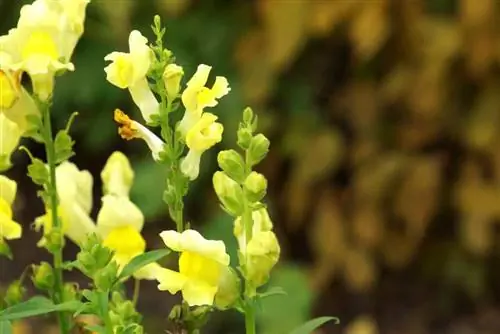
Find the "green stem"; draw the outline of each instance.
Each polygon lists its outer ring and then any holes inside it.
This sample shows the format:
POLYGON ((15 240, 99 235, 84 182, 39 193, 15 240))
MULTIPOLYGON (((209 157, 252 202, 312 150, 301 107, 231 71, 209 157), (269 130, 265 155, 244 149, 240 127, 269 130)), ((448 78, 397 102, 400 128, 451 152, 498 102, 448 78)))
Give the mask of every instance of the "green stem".
POLYGON ((255 314, 253 305, 249 304, 251 305, 247 305, 247 307, 245 310, 245 322, 246 334, 254 334, 256 333, 256 329, 255 314))
MULTIPOLYGON (((47 191, 49 199, 49 208, 52 213, 52 231, 60 231, 62 227, 57 212, 58 205, 56 175, 55 148, 52 130, 50 111, 50 103, 38 101, 38 105, 42 113, 44 129, 44 140, 47 162, 49 169, 49 181, 47 185, 47 191)), ((54 285, 53 300, 55 304, 62 303, 63 291, 63 271, 62 266, 63 262, 62 249, 62 240, 58 244, 61 246, 53 252, 54 260, 54 285)), ((63 312, 59 312, 57 313, 60 332, 63 334, 69 333, 70 330, 70 326, 67 315, 63 312)), ((58 234, 62 237, 62 234, 58 234)))
POLYGON ((134 279, 134 284, 133 297, 132 301, 134 306, 136 306, 139 298, 140 290, 140 280, 138 279, 134 279))
POLYGON ((113 334, 113 324, 109 315, 109 291, 99 291, 99 300, 98 298, 100 312, 101 314, 101 318, 104 324, 106 334, 113 334))
MULTIPOLYGON (((253 303, 253 297, 254 291, 251 291, 253 288, 249 286, 248 282, 245 282, 245 299, 246 303, 245 312, 245 322, 246 334, 256 334, 255 315, 255 309, 253 303)), ((246 245, 251 240, 252 236, 253 221, 252 216, 252 211, 247 198, 246 194, 244 194, 243 199, 243 214, 242 218, 245 229, 245 235, 246 245)), ((245 153, 245 178, 251 173, 251 166, 249 163, 249 159, 248 150, 245 153)), ((246 248, 245 251, 246 254, 246 248)))

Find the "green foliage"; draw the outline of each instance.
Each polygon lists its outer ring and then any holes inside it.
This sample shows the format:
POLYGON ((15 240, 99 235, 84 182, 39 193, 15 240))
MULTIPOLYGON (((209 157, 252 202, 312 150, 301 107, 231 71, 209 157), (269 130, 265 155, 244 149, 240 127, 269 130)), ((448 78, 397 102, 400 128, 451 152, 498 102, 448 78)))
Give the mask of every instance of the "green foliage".
POLYGON ((5 294, 4 300, 6 304, 6 305, 11 306, 17 304, 19 304, 24 298, 26 294, 26 289, 23 285, 21 280, 17 280, 10 283, 8 287, 5 294))
POLYGON ((309 282, 304 269, 297 266, 283 264, 275 268, 270 280, 269 285, 275 287, 281 287, 286 295, 279 294, 259 299, 259 306, 258 319, 262 329, 261 332, 264 334, 287 333, 308 320, 311 310, 314 296, 309 287, 309 282))
POLYGON ((59 311, 76 311, 82 304, 78 301, 71 301, 56 305, 49 299, 44 297, 36 296, 26 301, 12 306, 1 311, 0 312, 0 321, 10 321, 29 317, 36 316, 59 311))
POLYGON ((41 160, 37 158, 32 158, 31 163, 28 167, 28 175, 36 185, 42 186, 48 183, 49 177, 49 171, 45 163, 41 160))
POLYGON ((141 254, 133 258, 123 269, 118 277, 118 280, 124 279, 130 276, 138 270, 147 265, 158 261, 171 253, 169 249, 158 249, 160 250, 155 250, 141 254))
POLYGON ((338 318, 330 317, 318 317, 307 322, 296 329, 290 332, 290 334, 308 334, 313 333, 316 329, 320 327, 324 324, 330 321, 335 321, 337 325, 341 323, 340 322, 338 318))
POLYGON ((9 246, 5 241, 6 240, 0 240, 0 255, 2 255, 6 257, 11 260, 13 259, 13 255, 11 250, 9 246))
POLYGON ((55 146, 55 160, 57 164, 67 160, 72 157, 75 153, 73 151, 73 146, 75 142, 73 140, 69 134, 66 130, 60 130, 56 135, 54 144, 55 146))

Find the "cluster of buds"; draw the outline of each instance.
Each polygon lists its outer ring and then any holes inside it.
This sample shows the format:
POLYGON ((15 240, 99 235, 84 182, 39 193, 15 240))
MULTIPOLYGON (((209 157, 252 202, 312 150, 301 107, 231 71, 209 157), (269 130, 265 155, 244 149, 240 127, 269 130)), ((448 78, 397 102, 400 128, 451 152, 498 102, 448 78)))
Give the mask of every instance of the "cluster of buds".
POLYGON ((257 127, 257 117, 253 113, 248 107, 243 114, 243 120, 240 124, 238 131, 238 144, 245 152, 244 157, 234 150, 221 151, 218 156, 218 164, 222 170, 215 173, 213 177, 213 185, 216 193, 225 211, 235 218, 233 233, 238 240, 239 250, 240 269, 246 282, 245 294, 249 297, 253 297, 256 293, 257 288, 268 282, 270 272, 279 259, 280 247, 276 237, 272 229, 273 225, 265 205, 262 201, 267 191, 267 180, 262 174, 252 171, 252 167, 264 159, 269 149, 269 140, 262 134, 253 135, 257 127))

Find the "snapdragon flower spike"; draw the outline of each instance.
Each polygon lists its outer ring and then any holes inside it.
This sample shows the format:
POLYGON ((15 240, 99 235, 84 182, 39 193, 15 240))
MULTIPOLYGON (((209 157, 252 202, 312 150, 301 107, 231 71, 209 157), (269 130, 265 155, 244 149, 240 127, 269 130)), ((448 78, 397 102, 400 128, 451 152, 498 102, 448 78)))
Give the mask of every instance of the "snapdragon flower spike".
POLYGON ((145 141, 152 153, 153 159, 159 162, 160 158, 160 154, 164 149, 165 144, 162 139, 157 136, 151 131, 147 128, 141 124, 135 121, 130 119, 122 110, 116 109, 114 113, 114 119, 120 126, 118 130, 119 134, 123 139, 127 140, 131 140, 135 138, 143 139, 145 141))
POLYGON ((182 100, 183 104, 186 109, 183 117, 177 128, 183 135, 199 121, 203 113, 205 107, 214 107, 218 104, 217 100, 228 94, 230 89, 227 79, 221 76, 217 76, 212 88, 205 87, 212 67, 201 63, 198 67, 196 72, 188 82, 185 89, 182 94, 182 100))
POLYGON ((188 155, 181 160, 181 169, 182 173, 192 180, 196 179, 199 174, 199 169, 201 157, 204 152, 222 140, 223 125, 217 122, 217 116, 210 113, 204 113, 197 123, 189 129, 186 135, 186 143, 189 149, 188 155))
POLYGON ((17 189, 17 183, 5 176, 0 175, 0 243, 4 242, 4 239, 10 240, 20 238, 22 234, 22 230, 21 225, 13 220, 13 215, 11 207, 15 198, 16 193, 17 189))
POLYGON ((181 233, 174 231, 164 231, 159 234, 168 248, 180 253, 179 262, 179 272, 164 268, 157 272, 159 284, 158 289, 163 291, 168 290, 172 295, 181 290, 183 298, 190 306, 209 305, 213 305, 215 296, 226 278, 230 260, 229 256, 226 252, 225 242, 205 239, 199 232, 193 230, 186 230, 181 233))
POLYGON ((159 115, 159 104, 149 86, 146 76, 151 64, 152 51, 148 46, 148 41, 138 30, 133 30, 129 37, 129 53, 117 52, 113 52, 107 55, 104 59, 113 62, 104 69, 107 75, 107 80, 112 84, 122 89, 128 89, 134 102, 140 110, 146 122, 152 122, 152 115, 159 115))

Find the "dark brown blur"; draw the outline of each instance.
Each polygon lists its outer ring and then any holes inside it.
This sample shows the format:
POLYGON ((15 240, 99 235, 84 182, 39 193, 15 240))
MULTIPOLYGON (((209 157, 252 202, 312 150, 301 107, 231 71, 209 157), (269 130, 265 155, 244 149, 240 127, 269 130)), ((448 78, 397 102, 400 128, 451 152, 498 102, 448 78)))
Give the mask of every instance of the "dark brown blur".
MULTIPOLYGON (((282 249, 282 258, 270 285, 283 287, 289 295, 269 298, 262 306, 258 334, 283 334, 313 316, 330 315, 340 317, 341 325, 327 325, 316 333, 369 334, 495 334, 500 332, 500 56, 500 2, 493 0, 208 0, 93 0, 89 6, 85 35, 78 46, 73 61, 77 70, 57 80, 54 116, 57 127, 63 127, 71 112, 80 111, 73 132, 77 142, 75 164, 94 173, 94 217, 100 206, 101 186, 99 173, 111 151, 120 150, 129 155, 136 173, 132 197, 148 218, 144 232, 150 249, 163 247, 157 233, 174 226, 161 199, 164 172, 155 165, 146 146, 141 141, 124 142, 118 136, 111 112, 118 107, 139 118, 139 113, 128 94, 105 81, 103 56, 115 50, 126 51, 129 31, 136 28, 153 41, 150 25, 154 14, 160 14, 167 29, 165 45, 173 51, 189 78, 201 62, 213 66, 216 73, 227 77, 233 91, 213 110, 225 125, 225 140, 203 158, 201 176, 194 184, 187 198, 186 217, 208 237, 225 239, 233 255, 235 251, 231 220, 221 211, 211 186, 216 150, 235 146, 236 127, 244 107, 251 106, 259 116, 261 130, 271 139, 271 152, 258 169, 269 178, 268 205, 282 249)), ((23 239, 12 242, 15 261, 0 260, 0 275, 2 286, 19 277, 25 266, 50 257, 35 245, 40 235, 28 229, 34 218, 42 213, 42 206, 26 174, 27 157, 19 151, 14 157, 15 167, 7 174, 20 182, 14 215, 26 227, 23 239)), ((144 312, 146 332, 153 334, 163 333, 169 309, 178 298, 156 290, 155 283, 145 282, 142 287, 139 311, 144 312)), ((231 312, 214 315, 205 333, 243 333, 242 316, 231 312)), ((0 34, 15 26, 22 0, 0 0, 0 34)), ((17 333, 43 333, 19 323, 17 333)), ((43 157, 42 148, 28 141, 24 144, 43 157)), ((73 257, 77 247, 68 244, 66 259, 73 257)), ((50 319, 31 322, 52 328, 50 319)), ((66 277, 86 284, 75 272, 66 277)), ((36 292, 26 279, 30 293, 36 292)))

